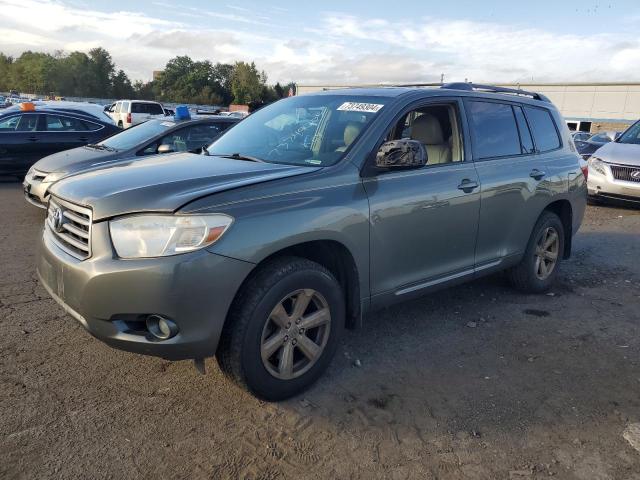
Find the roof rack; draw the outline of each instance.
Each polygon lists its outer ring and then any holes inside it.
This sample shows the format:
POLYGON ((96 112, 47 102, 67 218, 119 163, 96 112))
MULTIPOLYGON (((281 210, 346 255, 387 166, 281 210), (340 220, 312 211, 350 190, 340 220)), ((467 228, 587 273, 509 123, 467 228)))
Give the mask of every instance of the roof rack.
POLYGON ((551 102, 545 95, 535 92, 518 89, 471 83, 463 82, 456 82, 454 83, 450 83, 442 84, 440 88, 448 89, 472 91, 481 91, 495 93, 503 93, 530 97, 536 100, 551 102))

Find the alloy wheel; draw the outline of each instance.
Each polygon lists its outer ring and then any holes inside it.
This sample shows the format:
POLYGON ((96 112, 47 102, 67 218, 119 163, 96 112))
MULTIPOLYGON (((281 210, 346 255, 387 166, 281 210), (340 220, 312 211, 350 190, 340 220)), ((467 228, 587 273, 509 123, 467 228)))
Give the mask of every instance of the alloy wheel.
POLYGON ((275 377, 284 380, 288 380, 298 377, 306 372, 318 361, 322 354, 329 338, 331 323, 331 316, 330 309, 326 300, 318 291, 311 289, 301 289, 291 293, 281 300, 272 310, 264 326, 261 339, 260 351, 263 364, 269 373, 275 377))
POLYGON ((547 227, 542 232, 537 241, 534 256, 535 261, 534 266, 536 277, 541 280, 546 280, 554 270, 557 264, 560 245, 560 241, 558 233, 554 227, 547 227))

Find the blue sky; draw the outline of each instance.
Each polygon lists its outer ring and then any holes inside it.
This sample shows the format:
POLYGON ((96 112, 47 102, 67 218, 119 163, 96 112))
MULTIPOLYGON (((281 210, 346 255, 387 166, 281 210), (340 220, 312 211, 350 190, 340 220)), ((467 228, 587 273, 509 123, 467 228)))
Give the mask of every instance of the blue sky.
POLYGON ((195 59, 228 62, 239 60, 254 61, 267 73, 270 81, 333 84, 412 82, 438 81, 442 72, 447 80, 470 80, 478 82, 579 81, 640 81, 640 1, 594 1, 481 2, 468 0, 444 2, 405 1, 396 3, 371 0, 364 2, 333 1, 182 1, 162 0, 93 2, 84 0, 0 0, 0 52, 16 55, 27 49, 50 51, 87 50, 96 46, 108 48, 118 66, 135 79, 150 79, 153 70, 159 69, 173 56, 186 54, 195 59))

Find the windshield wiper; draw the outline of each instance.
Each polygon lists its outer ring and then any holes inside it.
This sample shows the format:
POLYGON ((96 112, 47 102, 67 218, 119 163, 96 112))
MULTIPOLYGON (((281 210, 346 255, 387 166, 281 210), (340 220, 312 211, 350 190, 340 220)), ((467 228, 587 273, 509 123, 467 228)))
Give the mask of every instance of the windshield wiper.
POLYGON ((250 161, 254 162, 265 163, 265 161, 256 157, 249 156, 238 153, 235 153, 231 154, 211 154, 220 157, 241 160, 250 161))
POLYGON ((99 150, 113 151, 117 151, 115 148, 107 146, 103 144, 87 144, 86 147, 87 147, 99 150))

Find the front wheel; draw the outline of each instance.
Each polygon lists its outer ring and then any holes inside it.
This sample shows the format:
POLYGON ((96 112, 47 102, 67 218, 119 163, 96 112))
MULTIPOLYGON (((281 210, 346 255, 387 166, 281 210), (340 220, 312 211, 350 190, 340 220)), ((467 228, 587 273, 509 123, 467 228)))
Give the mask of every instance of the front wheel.
POLYGON ((285 399, 299 393, 311 385, 326 369, 338 346, 344 324, 345 310, 343 293, 339 284, 331 272, 315 262, 295 257, 287 257, 272 261, 260 268, 241 290, 235 300, 225 326, 217 354, 219 364, 224 373, 236 383, 247 388, 262 399, 273 401, 285 399))
POLYGON ((507 272, 510 281, 518 289, 528 293, 541 293, 546 291, 551 287, 557 276, 560 263, 564 253, 565 234, 563 225, 559 217, 551 212, 544 212, 538 220, 534 228, 521 262, 507 272))

